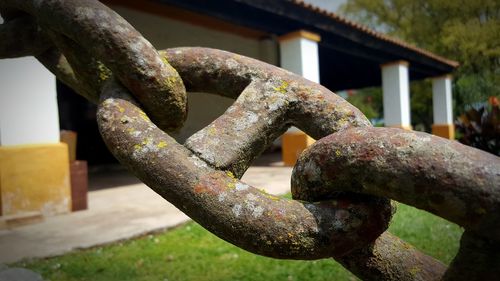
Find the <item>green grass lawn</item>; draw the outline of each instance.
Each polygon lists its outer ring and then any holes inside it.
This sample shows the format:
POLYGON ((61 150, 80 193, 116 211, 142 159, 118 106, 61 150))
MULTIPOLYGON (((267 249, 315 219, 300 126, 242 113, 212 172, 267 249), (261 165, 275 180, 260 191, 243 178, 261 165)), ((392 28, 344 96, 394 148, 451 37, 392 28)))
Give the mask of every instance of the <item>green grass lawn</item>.
MULTIPOLYGON (((196 223, 191 222, 172 230, 102 247, 84 250, 53 258, 22 262, 11 266, 22 266, 39 272, 47 280, 90 280, 94 281, 105 280, 230 280, 356 280, 354 276, 344 269, 332 259, 313 261, 301 261, 279 260, 254 255, 238 248, 218 238, 205 230, 196 223)), ((444 220, 411 207, 400 204, 390 227, 390 231, 414 245, 418 248, 448 264, 456 253, 462 229, 444 220)))

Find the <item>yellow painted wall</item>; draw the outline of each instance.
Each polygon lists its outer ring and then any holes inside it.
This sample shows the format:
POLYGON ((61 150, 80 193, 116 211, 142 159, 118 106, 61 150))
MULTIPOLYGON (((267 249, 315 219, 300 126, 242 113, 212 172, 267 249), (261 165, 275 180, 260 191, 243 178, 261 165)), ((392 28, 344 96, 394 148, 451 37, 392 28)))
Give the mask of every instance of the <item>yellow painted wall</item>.
POLYGON ((315 142, 315 140, 303 132, 299 131, 295 132, 286 132, 282 137, 282 158, 285 166, 294 166, 299 156, 303 150, 315 142))
POLYGON ((453 140, 455 139, 455 129, 453 124, 433 124, 432 127, 432 134, 448 139, 453 140))
POLYGON ((69 212, 71 208, 70 178, 68 148, 66 144, 62 143, 56 144, 25 145, 13 146, 0 146, 0 215, 4 216, 17 215, 29 212, 39 212, 46 216, 69 212))

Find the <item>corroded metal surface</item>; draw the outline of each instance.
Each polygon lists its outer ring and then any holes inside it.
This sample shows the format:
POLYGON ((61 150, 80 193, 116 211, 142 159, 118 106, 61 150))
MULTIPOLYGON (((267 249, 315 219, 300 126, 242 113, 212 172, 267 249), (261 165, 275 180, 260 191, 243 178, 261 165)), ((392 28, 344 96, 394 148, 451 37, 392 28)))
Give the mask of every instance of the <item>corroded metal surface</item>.
POLYGON ((124 89, 114 84, 104 88, 105 97, 99 107, 98 121, 103 138, 110 149, 116 157, 150 187, 206 228, 223 239, 252 252, 276 258, 301 259, 315 259, 341 255, 367 244, 372 241, 386 229, 391 215, 391 208, 386 199, 375 199, 367 197, 349 198, 340 197, 332 200, 310 203, 279 198, 265 193, 240 181, 229 171, 215 170, 185 147, 179 144, 149 121, 144 112, 132 102, 124 89))
POLYGON ((500 240, 500 158, 486 152, 466 146, 457 142, 423 133, 392 128, 367 128, 359 129, 355 128, 338 134, 333 134, 315 143, 301 155, 292 175, 292 193, 294 197, 304 200, 315 200, 327 198, 329 194, 342 191, 352 192, 390 198, 428 211, 476 232, 489 239, 500 240))
POLYGON ((256 157, 290 126, 295 125, 313 137, 318 139, 332 133, 352 127, 365 127, 371 124, 360 111, 341 98, 322 86, 284 70, 254 59, 223 51, 206 48, 175 48, 161 52, 177 70, 189 91, 213 93, 236 99, 235 103, 221 116, 205 128, 196 133, 186 141, 186 146, 207 162, 219 169, 229 170, 239 177, 245 172, 252 160, 256 157))
MULTIPOLYGON (((336 194, 345 192, 370 195, 393 199, 428 211, 463 226, 466 230, 462 238, 460 249, 449 270, 442 279, 447 280, 477 280, 480 275, 482 280, 490 280, 494 276, 498 277, 500 260, 498 252, 500 242, 500 158, 492 154, 432 135, 392 128, 354 128, 331 135, 320 140, 307 149, 299 158, 292 174, 292 198, 311 201, 330 198, 336 194)), ((387 234, 383 234, 373 245, 341 258, 340 262, 352 271, 365 279, 382 280, 400 280, 411 265, 415 264, 415 272, 425 274, 415 280, 441 280, 443 273, 442 266, 419 254, 407 254, 410 250, 387 239, 387 234), (424 266, 417 266, 416 261, 424 261, 424 266), (390 252, 397 248, 397 254, 390 252)))
POLYGON ((465 231, 461 238, 459 251, 450 266, 443 279, 448 281, 459 280, 498 280, 500 276, 500 244, 498 241, 486 239, 480 235, 470 231, 465 231))
POLYGON ((371 280, 375 281, 382 280, 398 281, 401 280, 428 281, 441 280, 447 268, 442 263, 431 257, 422 253, 409 244, 388 232, 384 232, 372 244, 335 259, 342 265, 363 280, 371 280))
POLYGON ((251 252, 277 258, 302 259, 334 258, 356 275, 366 280, 493 280, 499 276, 500 253, 500 158, 456 143, 426 134, 385 128, 373 128, 360 111, 325 88, 284 70, 237 54, 206 48, 176 48, 158 52, 131 26, 113 11, 96 1, 31 0, 25 1, 1 0, 0 11, 6 22, 0 26, 0 58, 33 55, 60 79, 89 100, 99 104, 98 121, 102 136, 114 155, 155 191, 216 235, 251 252), (465 227, 459 252, 449 268, 386 231, 393 211, 389 198, 424 209, 465 227), (270 143, 293 124, 319 140, 301 156, 293 172, 292 185, 293 201, 272 196, 239 180, 250 164, 270 143), (236 99, 235 103, 221 116, 180 145, 164 131, 180 127, 186 116, 186 98, 184 85, 188 91, 213 93, 236 99))
POLYGON ((0 26, 0 38, 4 41, 0 45, 0 59, 5 58, 26 56, 39 54, 44 51, 49 43, 48 39, 46 37, 37 26, 32 17, 26 16, 17 17, 1 25, 0 26))

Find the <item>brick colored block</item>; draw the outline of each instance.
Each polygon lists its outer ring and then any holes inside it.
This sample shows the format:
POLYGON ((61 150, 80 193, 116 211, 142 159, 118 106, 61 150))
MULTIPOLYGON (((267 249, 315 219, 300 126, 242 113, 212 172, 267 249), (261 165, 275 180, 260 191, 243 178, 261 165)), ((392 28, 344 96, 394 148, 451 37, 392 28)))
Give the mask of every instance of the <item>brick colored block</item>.
POLYGON ((84 210, 88 208, 88 170, 86 161, 77 160, 70 164, 71 180, 71 191, 72 207, 72 211, 84 210))

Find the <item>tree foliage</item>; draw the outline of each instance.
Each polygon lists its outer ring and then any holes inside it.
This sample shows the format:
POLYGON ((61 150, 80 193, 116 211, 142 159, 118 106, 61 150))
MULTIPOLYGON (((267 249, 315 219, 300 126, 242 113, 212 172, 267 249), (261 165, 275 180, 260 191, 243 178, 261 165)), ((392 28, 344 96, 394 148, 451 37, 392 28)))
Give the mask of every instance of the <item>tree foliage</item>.
MULTIPOLYGON (((491 96, 500 96, 500 0, 476 0, 472 1, 462 0, 348 0, 341 8, 341 13, 376 30, 395 36, 415 45, 459 62, 461 66, 454 74, 454 95, 456 99, 456 108, 460 114, 474 104, 484 102, 491 96)), ((423 104, 428 104, 432 100, 419 97, 423 104)))
POLYGON ((367 90, 359 92, 350 92, 348 98, 347 96, 347 101, 359 109, 367 118, 371 120, 379 118, 381 116, 380 113, 382 109, 381 107, 382 103, 381 96, 376 90, 376 89, 367 90))
MULTIPOLYGON (((430 81, 425 80, 423 81, 417 81, 410 84, 411 99, 410 103, 412 115, 411 117, 414 130, 430 132, 433 121, 433 110, 431 105, 432 103, 432 86, 430 81)), ((353 94, 347 97, 347 101, 354 105, 364 113, 367 117, 369 119, 377 125, 383 126, 383 123, 381 119, 383 116, 383 96, 381 87, 370 87, 355 91, 353 94)))

